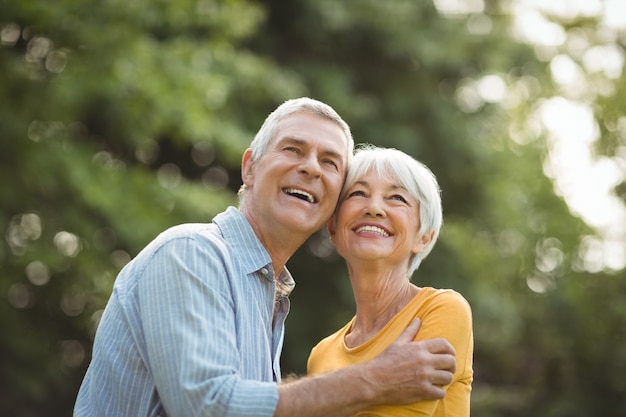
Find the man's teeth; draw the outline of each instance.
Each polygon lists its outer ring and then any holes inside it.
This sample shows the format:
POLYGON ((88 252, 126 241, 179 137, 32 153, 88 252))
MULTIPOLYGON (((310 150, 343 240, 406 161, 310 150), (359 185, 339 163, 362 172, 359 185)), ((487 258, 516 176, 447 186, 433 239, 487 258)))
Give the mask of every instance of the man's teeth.
POLYGON ((378 227, 372 226, 363 226, 356 229, 356 233, 371 233, 378 234, 385 237, 389 236, 389 232, 388 234, 384 229, 378 227))
POLYGON ((302 190, 290 188, 288 188, 284 190, 284 191, 289 194, 312 203, 314 203, 314 199, 313 195, 309 193, 302 190))

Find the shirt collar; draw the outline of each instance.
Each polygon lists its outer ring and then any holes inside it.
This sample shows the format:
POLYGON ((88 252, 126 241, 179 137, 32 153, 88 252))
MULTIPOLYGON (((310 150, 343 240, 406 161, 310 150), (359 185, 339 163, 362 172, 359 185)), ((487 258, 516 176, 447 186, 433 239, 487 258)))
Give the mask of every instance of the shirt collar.
POLYGON ((250 224, 241 211, 232 206, 227 208, 224 212, 218 214, 213 220, 220 230, 223 237, 228 246, 242 259, 246 273, 251 273, 259 270, 267 266, 271 266, 271 257, 254 232, 250 224))
MULTIPOLYGON (((266 249, 256 235, 247 219, 240 210, 234 207, 230 206, 223 212, 219 214, 212 220, 220 230, 223 237, 228 246, 237 254, 242 258, 242 263, 246 273, 250 274, 267 267, 270 273, 261 274, 270 280, 273 280, 274 272, 270 256, 266 249)), ((282 290, 288 294, 293 290, 295 283, 286 266, 278 277, 279 284, 282 290)))
MULTIPOLYGON (((234 207, 230 206, 224 212, 220 213, 213 219, 213 223, 217 225, 227 245, 236 253, 241 257, 244 270, 248 274, 267 268, 269 273, 262 274, 268 280, 273 281, 274 272, 270 256, 266 249, 256 235, 247 219, 240 210, 234 207)), ((288 270, 285 266, 277 278, 277 285, 279 292, 286 296, 289 295, 295 286, 295 281, 288 270)))

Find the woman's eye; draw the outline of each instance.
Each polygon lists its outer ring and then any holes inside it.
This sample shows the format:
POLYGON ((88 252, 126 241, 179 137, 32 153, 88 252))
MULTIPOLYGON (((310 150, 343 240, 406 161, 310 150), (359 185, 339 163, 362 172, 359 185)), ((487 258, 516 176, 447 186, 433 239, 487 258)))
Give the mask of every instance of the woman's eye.
POLYGON ((364 192, 360 190, 355 190, 357 191, 353 191, 348 194, 348 197, 363 196, 366 194, 364 192))
POLYGON ((395 200, 405 203, 408 203, 407 199, 406 199, 401 195, 394 195, 391 197, 394 201, 395 200))

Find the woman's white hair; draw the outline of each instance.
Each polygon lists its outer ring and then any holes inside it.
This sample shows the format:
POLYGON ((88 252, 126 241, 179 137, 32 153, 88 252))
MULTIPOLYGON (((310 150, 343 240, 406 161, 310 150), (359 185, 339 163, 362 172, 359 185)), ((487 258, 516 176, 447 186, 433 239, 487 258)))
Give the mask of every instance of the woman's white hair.
POLYGON ((396 182, 406 189, 419 203, 419 215, 420 225, 418 236, 424 236, 432 233, 432 238, 421 253, 413 254, 409 260, 408 277, 418 268, 421 262, 431 251, 438 237, 443 221, 441 198, 441 191, 435 176, 428 167, 402 151, 391 148, 381 148, 368 144, 358 146, 355 154, 350 163, 345 183, 338 202, 342 202, 348 189, 354 185, 360 178, 368 173, 373 172, 385 180, 396 182))

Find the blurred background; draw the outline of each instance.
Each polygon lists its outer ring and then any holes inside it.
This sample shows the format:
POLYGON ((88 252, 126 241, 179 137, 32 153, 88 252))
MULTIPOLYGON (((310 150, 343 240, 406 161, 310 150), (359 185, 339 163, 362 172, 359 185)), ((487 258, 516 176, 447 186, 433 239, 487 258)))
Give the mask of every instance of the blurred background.
MULTIPOLYGON (((268 113, 285 99, 308 95, 328 103, 351 125, 356 141, 399 148, 427 164, 436 173, 443 191, 444 225, 439 242, 412 279, 418 285, 454 288, 464 294, 473 307, 475 336, 475 378, 471 414, 483 417, 589 417, 626 415, 626 79, 626 3, 622 0, 345 0, 99 0, 0 0, 0 327, 0 415, 22 417, 70 417, 76 393, 89 362, 94 332, 118 271, 163 229, 182 222, 204 222, 236 201, 241 155, 268 113)), ((345 267, 321 230, 287 264, 297 280, 282 361, 284 373, 303 373, 310 347, 353 316, 353 301, 345 267)))

